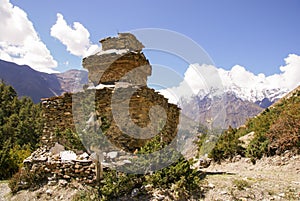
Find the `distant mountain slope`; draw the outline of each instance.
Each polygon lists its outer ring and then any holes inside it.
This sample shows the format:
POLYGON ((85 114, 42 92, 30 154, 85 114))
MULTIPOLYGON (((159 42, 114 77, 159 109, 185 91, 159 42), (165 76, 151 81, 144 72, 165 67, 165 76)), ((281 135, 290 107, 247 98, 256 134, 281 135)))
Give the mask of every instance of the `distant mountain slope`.
POLYGON ((27 96, 32 98, 35 103, 39 102, 41 98, 50 97, 60 95, 64 92, 76 92, 82 90, 83 85, 88 83, 87 72, 82 70, 70 70, 63 73, 53 74, 49 74, 41 72, 36 71, 26 65, 20 65, 10 62, 0 60, 0 78, 6 83, 14 87, 18 94, 18 96, 27 96))
POLYGON ((253 160, 258 159, 264 156, 280 155, 288 151, 292 151, 299 154, 300 152, 300 85, 298 87, 279 100, 277 102, 246 122, 245 125, 236 129, 230 128, 222 134, 211 153, 211 157, 215 160, 221 160, 227 158, 231 158, 237 155, 246 156, 252 158, 253 160))
POLYGON ((214 97, 207 96, 203 97, 195 96, 185 101, 181 101, 180 104, 183 113, 195 121, 202 123, 200 124, 208 125, 212 120, 212 125, 210 126, 221 128, 228 128, 229 125, 233 127, 237 127, 245 123, 247 119, 256 115, 265 109, 256 104, 247 100, 243 100, 231 92, 223 93, 223 96, 218 98, 214 97))
POLYGON ((66 72, 55 74, 58 79, 59 83, 60 82, 62 90, 68 92, 77 92, 82 90, 84 85, 88 83, 88 73, 87 71, 73 69, 66 71, 66 72))
POLYGON ((181 82, 174 86, 159 90, 160 93, 169 98, 169 102, 179 104, 183 111, 189 111, 195 115, 187 115, 192 119, 197 119, 200 112, 202 117, 212 125, 216 125, 215 119, 218 120, 217 124, 221 122, 221 117, 227 122, 227 126, 230 125, 234 127, 240 126, 244 120, 255 115, 255 110, 259 111, 270 106, 294 88, 300 84, 300 77, 294 76, 298 73, 300 58, 296 55, 289 55, 289 59, 285 60, 286 65, 279 68, 281 72, 266 76, 263 72, 256 75, 239 65, 233 66, 229 71, 222 68, 218 68, 214 65, 200 64, 197 63, 189 65, 181 82), (185 108, 185 106, 194 108, 185 108), (182 105, 182 98, 184 101, 182 105), (255 106, 256 104, 259 108, 255 106))
MULTIPOLYGON (((269 107, 271 108, 276 107, 276 106, 281 104, 285 101, 290 100, 292 100, 293 97, 298 97, 299 102, 298 100, 299 103, 300 99, 299 101, 300 97, 300 85, 293 90, 288 93, 283 97, 269 107)), ((300 111, 298 111, 299 112, 300 114, 300 111)))
MULTIPOLYGON (((286 89, 272 88, 268 87, 264 88, 264 85, 252 88, 254 86, 239 86, 236 81, 232 81, 232 75, 227 72, 223 73, 221 77, 226 81, 224 87, 224 94, 220 97, 212 97, 214 92, 201 91, 200 89, 198 94, 192 97, 181 97, 179 104, 185 115, 194 120, 206 124, 213 120, 213 126, 220 126, 223 128, 228 128, 228 126, 237 127, 243 124, 247 119, 256 115, 287 93, 286 89)), ((0 60, 0 79, 2 79, 8 84, 12 85, 17 91, 19 96, 28 96, 32 98, 35 103, 39 102, 41 98, 60 95, 64 92, 77 92, 82 90, 84 85, 88 83, 88 72, 81 70, 70 70, 63 73, 49 74, 36 71, 27 66, 21 66, 13 63, 0 60)))
POLYGON ((17 92, 19 96, 30 96, 35 103, 39 102, 41 98, 45 97, 49 97, 59 95, 64 91, 62 91, 60 83, 58 79, 55 75, 51 74, 44 73, 36 71, 26 65, 18 65, 14 63, 0 60, 0 78, 6 83, 13 86, 17 92))

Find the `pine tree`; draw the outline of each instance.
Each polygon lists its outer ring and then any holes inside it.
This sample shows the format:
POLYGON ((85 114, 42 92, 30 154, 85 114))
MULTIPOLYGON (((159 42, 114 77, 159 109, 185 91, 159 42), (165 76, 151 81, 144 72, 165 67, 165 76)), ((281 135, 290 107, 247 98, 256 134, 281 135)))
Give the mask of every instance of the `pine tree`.
POLYGON ((19 99, 15 90, 10 86, 1 81, 0 84, 0 179, 5 179, 10 177, 18 170, 22 163, 21 163, 30 153, 30 151, 34 150, 38 145, 39 139, 42 132, 42 127, 41 108, 39 104, 35 105, 30 98, 24 97, 19 99))

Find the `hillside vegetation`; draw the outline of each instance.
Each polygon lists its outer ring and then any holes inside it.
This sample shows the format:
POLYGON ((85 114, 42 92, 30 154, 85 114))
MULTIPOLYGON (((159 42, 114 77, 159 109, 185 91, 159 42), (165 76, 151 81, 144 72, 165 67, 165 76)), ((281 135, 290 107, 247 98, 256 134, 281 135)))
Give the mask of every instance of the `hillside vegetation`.
POLYGON ((209 155, 215 161, 220 161, 224 159, 232 159, 234 156, 239 155, 249 157, 254 162, 264 156, 268 156, 279 155, 289 150, 299 153, 300 147, 300 87, 299 87, 293 91, 275 104, 271 106, 255 117, 248 120, 245 125, 237 129, 231 127, 222 134, 218 140, 215 146, 209 155), (255 133, 251 138, 249 136, 249 143, 245 147, 240 140, 240 137, 255 133))
MULTIPOLYGON (((16 91, 11 87, 2 82, 0 84, 0 180, 11 178, 9 185, 11 192, 15 193, 20 190, 18 186, 20 175, 18 172, 22 166, 23 160, 29 156, 39 145, 40 136, 42 132, 42 116, 40 104, 34 104, 31 99, 25 97, 18 99, 16 91)), ((194 193, 201 197, 201 181, 203 176, 201 172, 190 168, 192 162, 180 157, 176 156, 178 159, 171 165, 163 169, 157 171, 151 174, 142 175, 128 174, 111 170, 105 170, 103 177, 103 182, 89 191, 84 190, 75 196, 74 200, 88 200, 92 194, 95 200, 109 200, 116 199, 120 196, 130 197, 132 192, 136 191, 137 195, 147 195, 146 186, 151 189, 159 188, 160 189, 170 189, 174 194, 172 195, 174 200, 185 197, 188 198, 194 193)), ((58 137, 67 148, 77 150, 82 148, 82 144, 78 140, 69 129, 61 133, 57 133, 58 137)), ((140 155, 154 152, 159 150, 166 145, 161 142, 159 137, 156 137, 139 150, 140 155)), ((24 177, 28 176, 27 181, 33 183, 32 187, 37 187, 43 183, 28 172, 24 177)), ((152 161, 162 163, 169 159, 162 157, 152 159, 157 161, 152 161)), ((136 159, 142 165, 150 162, 136 159)))
POLYGON ((40 116, 41 114, 41 110, 40 105, 35 105, 30 98, 24 97, 19 100, 15 90, 11 87, 0 81, 0 151, 0 180, 10 178, 22 165, 23 160, 30 155, 31 151, 35 150, 38 144, 40 135, 42 132, 42 124, 40 116))
MULTIPOLYGON (((239 128, 234 128, 230 127, 217 138, 209 139, 212 142, 216 141, 216 145, 210 152, 209 156, 215 161, 220 161, 226 159, 231 159, 238 155, 250 157, 254 162, 264 156, 268 156, 279 155, 289 150, 299 154, 300 142, 300 92, 299 88, 286 97, 282 99, 274 105, 270 107, 254 118, 248 120, 245 125, 239 128), (240 139, 242 136, 250 136, 246 147, 240 139)), ((71 200, 116 200, 120 198, 124 199, 140 199, 149 200, 159 191, 167 193, 171 200, 193 200, 205 197, 206 181, 207 174, 199 169, 192 169, 193 162, 187 160, 182 157, 174 156, 180 158, 171 165, 155 172, 139 175, 122 173, 111 169, 106 169, 104 173, 102 182, 93 187, 87 187, 77 192, 71 200)), ((1 101, 0 112, 0 166, 0 175, 1 179, 8 178, 22 166, 22 161, 26 157, 38 146, 40 134, 42 133, 42 122, 40 105, 33 104, 31 100, 27 98, 18 99, 16 93, 13 88, 2 83, 0 85, 0 97, 1 101)), ((138 151, 139 154, 143 154, 152 153, 161 149, 166 146, 158 137, 153 139, 138 151)), ((69 134, 65 132, 60 134, 62 138, 69 138, 66 145, 70 145, 70 149, 79 149, 80 143, 75 143, 71 140, 73 135, 69 134)), ((239 178, 234 180, 234 185, 241 188, 250 188, 247 184, 239 178)), ((206 152, 208 149, 204 145, 206 140, 203 136, 198 143, 200 152, 206 152)), ((135 164, 140 164, 145 166, 150 161, 145 161, 135 158, 135 164)), ((162 157, 153 158, 154 162, 164 163, 166 158, 162 157)), ((203 127, 198 128, 199 133, 208 133, 207 128, 203 127)), ((17 178, 13 177, 10 184, 17 184, 17 178)), ((38 181, 34 181, 36 186, 40 185, 38 181)), ((132 166, 129 168, 140 168, 132 166)), ((217 130, 212 132, 220 132, 217 130)), ((46 184, 46 188, 50 188, 46 184)))

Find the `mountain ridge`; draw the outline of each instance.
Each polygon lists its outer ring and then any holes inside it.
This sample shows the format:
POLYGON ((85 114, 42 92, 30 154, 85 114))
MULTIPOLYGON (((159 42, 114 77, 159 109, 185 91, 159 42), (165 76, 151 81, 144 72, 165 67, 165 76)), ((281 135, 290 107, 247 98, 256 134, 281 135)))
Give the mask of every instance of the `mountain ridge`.
MULTIPOLYGON (((180 100, 179 105, 184 113, 192 119, 205 124, 211 119, 213 119, 212 115, 219 115, 216 113, 221 113, 217 124, 226 129, 230 125, 234 127, 241 126, 247 119, 256 115, 263 111, 263 109, 268 107, 273 104, 282 97, 287 94, 288 90, 270 86, 264 87, 264 85, 257 86, 255 85, 237 85, 237 79, 230 72, 222 69, 216 69, 220 73, 220 77, 223 83, 222 94, 215 95, 216 89, 205 90, 203 89, 199 89, 197 94, 190 97, 181 97, 180 100)), ((19 96, 28 96, 32 98, 35 103, 40 102, 40 99, 60 95, 65 92, 77 92, 83 90, 83 86, 89 83, 88 78, 88 71, 72 69, 62 73, 51 74, 35 71, 29 66, 17 64, 0 60, 0 78, 15 88, 19 96)))
POLYGON ((53 96, 61 94, 63 92, 60 87, 60 84, 58 80, 55 75, 39 72, 33 69, 26 65, 18 65, 14 63, 0 60, 0 78, 8 84, 13 86, 17 92, 19 96, 27 96, 32 98, 35 103, 39 102, 41 98, 49 96, 53 96))
POLYGON ((55 74, 50 74, 42 72, 37 71, 33 69, 27 65, 19 65, 9 61, 0 60, 0 78, 6 83, 14 87, 17 92, 19 97, 26 96, 30 97, 36 103, 40 102, 41 98, 45 98, 60 95, 65 92, 72 92, 81 90, 84 84, 87 84, 87 71, 73 69, 63 73, 55 74))

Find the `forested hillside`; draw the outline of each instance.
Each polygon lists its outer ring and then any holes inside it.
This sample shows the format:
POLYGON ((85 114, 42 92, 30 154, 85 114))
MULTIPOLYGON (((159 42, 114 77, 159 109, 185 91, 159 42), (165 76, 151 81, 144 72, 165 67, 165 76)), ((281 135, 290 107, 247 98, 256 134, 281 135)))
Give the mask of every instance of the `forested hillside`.
POLYGON ((257 159, 259 159, 263 156, 272 156, 281 154, 288 150, 298 153, 300 152, 300 86, 273 105, 266 109, 261 113, 255 117, 248 120, 245 125, 237 129, 231 127, 221 135, 215 147, 210 154, 210 157, 217 161, 228 158, 231 158, 237 155, 246 156, 252 158, 253 162, 257 159), (243 144, 242 136, 249 142, 243 144))
POLYGON ((0 81, 0 151, 0 180, 5 179, 11 176, 18 171, 19 167, 22 165, 23 159, 30 155, 31 151, 35 150, 37 146, 39 141, 39 137, 42 131, 42 124, 40 116, 40 104, 34 104, 30 98, 24 97, 19 100, 15 90, 11 87, 0 81))

